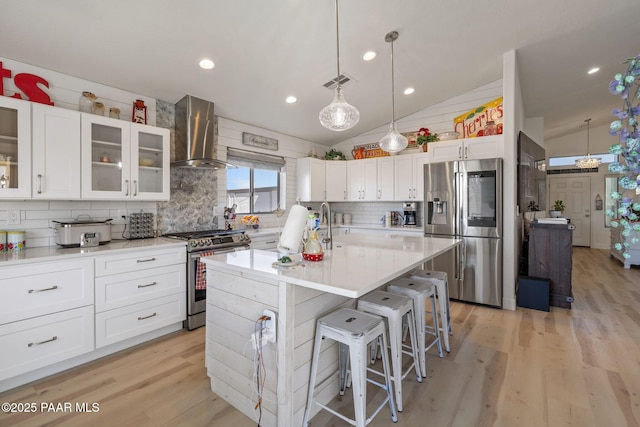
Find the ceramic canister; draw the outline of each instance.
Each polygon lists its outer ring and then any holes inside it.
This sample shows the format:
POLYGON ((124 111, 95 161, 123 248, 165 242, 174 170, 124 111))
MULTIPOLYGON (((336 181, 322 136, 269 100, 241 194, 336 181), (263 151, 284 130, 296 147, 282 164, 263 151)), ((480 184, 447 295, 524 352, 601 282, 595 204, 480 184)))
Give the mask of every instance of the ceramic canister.
POLYGON ((10 252, 18 252, 24 250, 26 245, 25 236, 25 231, 7 231, 7 250, 10 252))
POLYGON ((6 231, 0 230, 0 252, 2 252, 6 250, 7 236, 7 235, 6 231))

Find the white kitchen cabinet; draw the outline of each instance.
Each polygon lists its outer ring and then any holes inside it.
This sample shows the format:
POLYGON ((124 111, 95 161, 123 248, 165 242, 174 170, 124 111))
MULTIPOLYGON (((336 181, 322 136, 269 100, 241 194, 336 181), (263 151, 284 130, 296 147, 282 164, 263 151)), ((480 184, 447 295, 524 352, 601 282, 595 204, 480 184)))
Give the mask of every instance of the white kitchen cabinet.
POLYGON ((182 247, 177 248, 140 250, 136 252, 112 255, 96 256, 96 349, 112 344, 186 320, 186 250, 182 247))
POLYGON ((31 197, 31 102, 0 96, 0 198, 26 199, 31 197))
POLYGON ((376 200, 383 201, 394 201, 394 190, 395 172, 394 158, 390 156, 386 157, 381 157, 376 159, 377 171, 376 182, 377 180, 377 189, 376 200))
POLYGON ((0 381, 80 355, 94 350, 94 281, 93 258, 64 260, 56 262, 34 263, 3 267, 0 282, 0 371, 0 381))
POLYGON ((318 201, 325 201, 325 195, 326 179, 325 160, 307 157, 305 158, 297 159, 297 165, 296 169, 297 179, 297 190, 299 199, 303 202, 318 201))
POLYGON ((377 200, 377 163, 375 157, 374 159, 354 160, 346 162, 347 178, 347 200, 352 201, 372 201, 377 200))
POLYGON ((89 199, 130 200, 169 200, 169 130, 81 112, 82 174, 82 197, 89 199))
POLYGON ((279 238, 279 233, 275 232, 273 233, 262 233, 258 235, 250 235, 251 241, 250 248, 253 249, 268 250, 272 250, 276 249, 278 244, 279 238))
POLYGON ((331 160, 325 162, 326 177, 325 186, 325 200, 332 202, 339 202, 347 200, 347 162, 339 160, 331 160))
POLYGON ((80 154, 81 150, 80 137, 80 112, 72 110, 34 103, 32 109, 32 199, 61 199, 68 200, 79 199, 81 195, 80 181, 80 154))
POLYGON ((499 158, 503 156, 504 135, 492 135, 490 136, 434 142, 429 144, 429 151, 432 155, 432 162, 440 162, 458 160, 485 159, 492 158, 499 158))
POLYGON ((422 201, 424 197, 423 193, 424 183, 424 165, 431 161, 431 153, 422 153, 410 155, 401 155, 394 157, 395 181, 394 179, 395 191, 395 200, 400 201, 422 201))

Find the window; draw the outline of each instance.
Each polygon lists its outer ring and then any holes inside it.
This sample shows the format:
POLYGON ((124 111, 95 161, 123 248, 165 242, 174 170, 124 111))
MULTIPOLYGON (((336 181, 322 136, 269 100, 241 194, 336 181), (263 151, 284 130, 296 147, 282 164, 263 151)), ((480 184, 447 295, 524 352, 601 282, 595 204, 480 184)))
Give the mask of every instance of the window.
POLYGON ((285 160, 281 157, 268 155, 229 148, 227 159, 229 163, 236 165, 237 169, 227 168, 227 207, 236 204, 236 213, 263 213, 272 212, 280 207, 281 183, 283 181, 285 160))

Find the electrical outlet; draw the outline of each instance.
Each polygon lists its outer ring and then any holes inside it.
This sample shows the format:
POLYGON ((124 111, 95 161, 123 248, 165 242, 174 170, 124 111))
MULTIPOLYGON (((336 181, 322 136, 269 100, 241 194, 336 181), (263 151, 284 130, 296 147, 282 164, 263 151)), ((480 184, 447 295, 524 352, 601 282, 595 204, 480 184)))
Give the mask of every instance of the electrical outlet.
POLYGON ((7 224, 10 225, 17 225, 21 223, 21 211, 18 209, 11 209, 7 210, 7 224))
MULTIPOLYGON (((263 310, 263 316, 266 316, 270 319, 264 321, 262 325, 263 325, 262 335, 260 345, 260 347, 264 347, 268 342, 275 343, 276 341, 276 316, 274 312, 270 310, 263 310)), ((257 345, 257 340, 256 335, 260 333, 255 332, 251 334, 252 349, 256 351, 257 345)))

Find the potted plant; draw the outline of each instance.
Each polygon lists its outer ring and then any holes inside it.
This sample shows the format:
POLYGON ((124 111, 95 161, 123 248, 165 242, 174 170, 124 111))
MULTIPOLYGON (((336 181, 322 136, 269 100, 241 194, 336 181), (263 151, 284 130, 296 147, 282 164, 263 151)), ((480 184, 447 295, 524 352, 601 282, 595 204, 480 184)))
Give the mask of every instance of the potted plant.
POLYGON ((529 211, 534 212, 539 211, 539 208, 535 201, 536 200, 531 200, 528 205, 528 207, 529 211))
POLYGON ((416 142, 417 145, 422 147, 423 151, 427 151, 427 143, 432 142, 438 141, 438 133, 431 133, 428 128, 421 128, 417 133, 417 137, 416 142))
POLYGON ((346 160, 346 158, 344 154, 340 151, 334 150, 336 149, 331 149, 330 151, 326 153, 324 159, 327 160, 346 160))
POLYGON ((565 205, 564 205, 562 200, 556 200, 554 203, 552 210, 551 209, 550 214, 552 218, 556 218, 561 217, 562 213, 565 209, 565 205))

